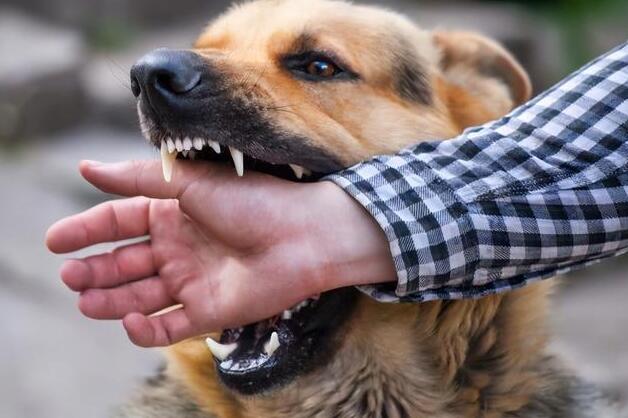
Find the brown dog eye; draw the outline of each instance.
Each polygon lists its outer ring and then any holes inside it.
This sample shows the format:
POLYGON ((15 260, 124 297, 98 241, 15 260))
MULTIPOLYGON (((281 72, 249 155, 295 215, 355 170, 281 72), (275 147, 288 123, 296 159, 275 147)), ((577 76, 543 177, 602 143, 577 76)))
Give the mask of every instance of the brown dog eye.
POLYGON ((349 70, 347 66, 341 62, 337 63, 337 59, 332 58, 322 52, 316 51, 309 51, 295 55, 290 55, 282 57, 281 63, 284 68, 292 73, 295 78, 311 83, 320 82, 343 81, 352 81, 359 80, 359 74, 349 70))
POLYGON ((338 68, 332 63, 320 60, 315 60, 317 61, 313 61, 307 65, 307 73, 313 76, 324 78, 329 78, 334 76, 338 73, 338 68))

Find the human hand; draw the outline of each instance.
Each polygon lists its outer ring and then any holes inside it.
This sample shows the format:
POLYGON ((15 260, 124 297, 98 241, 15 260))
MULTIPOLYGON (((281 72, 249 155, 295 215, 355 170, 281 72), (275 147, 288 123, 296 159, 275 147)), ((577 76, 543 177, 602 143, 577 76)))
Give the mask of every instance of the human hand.
POLYGON ((255 322, 273 316, 316 294, 341 287, 395 280, 395 271, 385 235, 368 213, 339 187, 329 182, 307 184, 295 183, 252 172, 243 178, 236 177, 232 169, 203 162, 177 162, 177 174, 171 184, 163 181, 161 164, 157 161, 136 161, 111 164, 83 162, 79 168, 86 180, 105 192, 134 197, 108 202, 58 222, 49 229, 46 240, 48 246, 54 253, 69 253, 95 244, 148 236, 150 241, 119 247, 110 253, 65 262, 61 270, 62 279, 70 289, 80 292, 79 308, 86 316, 97 319, 121 319, 132 343, 146 347, 169 345, 194 336, 255 322), (154 313, 179 304, 181 308, 158 315, 154 313))

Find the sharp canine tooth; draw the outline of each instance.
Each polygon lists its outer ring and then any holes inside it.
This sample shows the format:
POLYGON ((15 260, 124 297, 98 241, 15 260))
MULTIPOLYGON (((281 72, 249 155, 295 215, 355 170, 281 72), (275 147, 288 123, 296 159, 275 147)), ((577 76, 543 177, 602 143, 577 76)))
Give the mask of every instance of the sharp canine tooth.
POLYGON ((231 147, 229 147, 229 148, 238 176, 242 177, 244 174, 244 166, 243 153, 235 148, 231 147))
POLYGON ((163 175, 166 182, 171 182, 174 169, 175 161, 176 161, 177 153, 175 152, 169 152, 168 147, 165 141, 162 141, 161 146, 161 155, 163 175))
POLYGON ((170 153, 174 153, 176 149, 176 148, 175 144, 173 140, 169 138, 168 140, 167 138, 167 144, 168 152, 170 153))
POLYGON ((195 138, 193 142, 194 146, 195 149, 200 151, 201 150, 203 149, 204 143, 203 139, 199 138, 195 138))
POLYGON ((185 157, 187 157, 189 153, 189 152, 188 150, 184 150, 183 152, 182 150, 182 155, 185 157))
POLYGON ((272 355, 280 346, 280 344, 277 332, 273 332, 269 340, 264 346, 264 351, 268 356, 272 356, 272 355))
POLYGON ((220 144, 215 141, 208 140, 207 142, 210 147, 218 154, 222 153, 221 152, 220 144))
POLYGON ((210 338, 206 338, 206 343, 209 349, 212 353, 214 357, 215 357, 220 361, 224 361, 237 347, 237 343, 233 343, 228 345, 224 345, 217 342, 210 338))
POLYGON ((299 165, 289 164, 290 168, 291 167, 295 174, 298 179, 302 179, 305 169, 299 165))
POLYGON ((183 144, 181 140, 177 138, 175 141, 176 150, 179 152, 182 152, 183 150, 183 144))

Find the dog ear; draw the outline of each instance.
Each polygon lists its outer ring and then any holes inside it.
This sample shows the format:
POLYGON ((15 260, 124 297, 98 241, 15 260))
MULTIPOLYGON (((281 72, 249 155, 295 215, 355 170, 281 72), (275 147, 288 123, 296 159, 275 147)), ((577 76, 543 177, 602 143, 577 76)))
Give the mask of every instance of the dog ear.
POLYGON ((476 125, 502 116, 516 106, 525 102, 530 98, 532 90, 528 75, 514 57, 499 44, 479 34, 463 32, 436 31, 433 35, 434 42, 441 52, 440 69, 444 79, 448 102, 452 114, 462 126, 476 125))

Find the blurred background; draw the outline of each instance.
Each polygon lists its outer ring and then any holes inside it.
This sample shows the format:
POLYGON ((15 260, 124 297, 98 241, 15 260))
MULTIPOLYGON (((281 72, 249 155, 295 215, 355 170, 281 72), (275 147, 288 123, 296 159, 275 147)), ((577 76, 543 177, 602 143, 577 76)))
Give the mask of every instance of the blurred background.
MULTIPOLYGON (((207 21, 228 6, 229 1, 187 0, 0 0, 0 267, 0 417, 57 418, 80 417, 101 418, 160 363, 159 352, 132 347, 119 324, 86 320, 77 313, 74 295, 62 287, 56 273, 63 259, 48 254, 43 245, 44 230, 54 221, 108 198, 85 185, 76 174, 77 162, 84 158, 106 161, 157 157, 140 136, 127 73, 136 59, 155 47, 188 47, 207 21)), ((589 60, 628 39, 628 0, 424 1, 378 2, 406 13, 426 28, 476 29, 505 43, 529 70, 538 93, 589 60)), ((566 278, 555 299, 553 324, 557 337, 552 347, 584 375, 616 394, 628 397, 628 259, 623 257, 566 278)))

